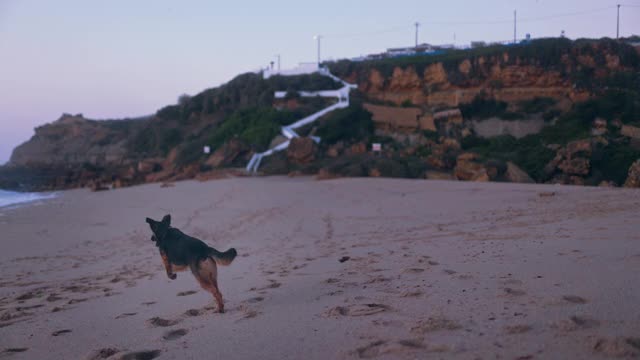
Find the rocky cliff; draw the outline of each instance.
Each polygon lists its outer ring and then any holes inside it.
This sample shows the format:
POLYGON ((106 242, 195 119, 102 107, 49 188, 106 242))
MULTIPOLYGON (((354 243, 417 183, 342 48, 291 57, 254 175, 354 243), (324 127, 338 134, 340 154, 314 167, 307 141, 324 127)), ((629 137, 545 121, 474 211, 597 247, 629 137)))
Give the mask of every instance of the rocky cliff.
POLYGON ((472 102, 480 93, 499 101, 513 103, 538 98, 551 98, 561 103, 566 111, 573 103, 587 100, 592 93, 593 88, 616 73, 637 69, 637 51, 630 45, 610 40, 572 42, 566 39, 535 40, 531 43, 474 50, 452 51, 444 55, 426 56, 419 58, 392 58, 366 62, 342 61, 329 65, 333 72, 349 81, 358 83, 360 89, 369 99, 398 105, 405 104, 434 108, 455 107, 472 102))
MULTIPOLYGON (((640 57, 637 49, 623 41, 544 39, 512 46, 497 46, 435 55, 385 59, 361 62, 341 61, 327 64, 334 74, 359 85, 351 107, 331 114, 314 126, 302 130, 302 135, 318 135, 324 140, 319 146, 309 146, 309 140, 301 141, 298 150, 280 154, 264 162, 265 173, 322 173, 326 178, 338 175, 449 178, 464 180, 529 181, 595 185, 601 184, 618 185, 639 183, 627 178, 638 173, 631 165, 640 158, 640 97, 637 84, 640 80, 640 57), (371 142, 381 143, 384 149, 379 155, 370 153, 371 142)), ((64 115, 57 121, 37 128, 32 139, 16 148, 7 167, 0 168, 0 188, 44 189, 110 185, 115 187, 154 181, 169 181, 190 178, 214 178, 220 168, 242 167, 254 151, 264 150, 277 141, 279 127, 327 105, 320 100, 291 97, 275 102, 272 92, 336 88, 341 85, 321 76, 273 77, 265 81, 258 74, 244 74, 218 88, 210 89, 191 97, 183 96, 176 105, 166 106, 148 118, 106 121, 89 120, 80 115, 64 115), (203 152, 204 145, 212 147, 211 155, 203 152)))
POLYGON ((136 131, 145 120, 124 120, 108 122, 87 120, 81 114, 75 115, 63 114, 60 119, 52 123, 41 126, 35 129, 35 135, 27 142, 14 149, 10 161, 11 165, 45 166, 65 164, 66 165, 79 165, 87 163, 99 166, 110 165, 120 165, 130 160, 131 155, 127 150, 127 144, 131 131, 136 131))

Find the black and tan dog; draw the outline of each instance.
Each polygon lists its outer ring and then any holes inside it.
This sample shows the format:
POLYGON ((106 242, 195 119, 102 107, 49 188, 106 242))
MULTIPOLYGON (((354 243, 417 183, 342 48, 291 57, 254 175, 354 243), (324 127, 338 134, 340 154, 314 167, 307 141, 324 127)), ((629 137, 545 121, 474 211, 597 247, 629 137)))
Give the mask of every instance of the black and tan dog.
POLYGON ((171 215, 167 215, 159 222, 146 217, 146 221, 150 226, 153 233, 152 239, 158 246, 168 277, 173 280, 178 276, 173 271, 183 271, 189 268, 203 289, 210 291, 217 303, 219 313, 225 312, 222 296, 218 287, 217 278, 217 265, 229 265, 238 254, 233 247, 225 252, 220 252, 204 243, 200 240, 187 235, 175 228, 171 227, 171 215))

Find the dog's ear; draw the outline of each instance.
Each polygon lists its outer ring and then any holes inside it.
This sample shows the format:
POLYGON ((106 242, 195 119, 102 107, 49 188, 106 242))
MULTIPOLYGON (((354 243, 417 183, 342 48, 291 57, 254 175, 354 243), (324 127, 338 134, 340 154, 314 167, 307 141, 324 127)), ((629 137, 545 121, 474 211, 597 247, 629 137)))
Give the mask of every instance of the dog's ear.
POLYGON ((171 215, 168 214, 163 217, 162 222, 163 223, 169 226, 171 225, 171 215))
POLYGON ((149 218, 146 218, 145 222, 146 220, 146 224, 147 223, 150 225, 152 225, 155 221, 149 218))

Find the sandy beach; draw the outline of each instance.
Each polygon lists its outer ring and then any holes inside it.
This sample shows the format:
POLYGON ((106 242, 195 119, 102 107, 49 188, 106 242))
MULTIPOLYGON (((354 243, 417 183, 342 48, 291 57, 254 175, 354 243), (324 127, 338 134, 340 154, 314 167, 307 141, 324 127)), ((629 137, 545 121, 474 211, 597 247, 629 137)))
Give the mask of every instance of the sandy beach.
POLYGON ((0 358, 15 359, 477 359, 574 359, 631 358, 640 356, 640 191, 625 189, 388 179, 342 179, 319 181, 309 178, 233 178, 208 182, 185 181, 167 189, 154 184, 96 193, 83 189, 63 192, 56 198, 10 210, 0 209, 0 358), (179 272, 176 280, 168 280, 144 217, 159 219, 170 212, 174 226, 222 251, 234 246, 240 254, 229 267, 219 267, 218 278, 227 312, 218 315, 211 295, 200 288, 190 272, 179 272))

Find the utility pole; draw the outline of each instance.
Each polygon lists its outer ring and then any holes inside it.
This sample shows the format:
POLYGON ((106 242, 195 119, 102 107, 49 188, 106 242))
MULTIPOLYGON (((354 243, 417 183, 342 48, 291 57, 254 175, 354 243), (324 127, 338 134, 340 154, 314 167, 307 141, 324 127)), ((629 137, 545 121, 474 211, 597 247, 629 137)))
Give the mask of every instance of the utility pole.
POLYGON ((619 35, 620 19, 620 9, 621 5, 619 3, 617 6, 617 28, 616 39, 619 39, 619 35))
POLYGON ((517 10, 514 10, 514 45, 517 41, 517 10))
POLYGON ((279 73, 281 69, 281 58, 280 54, 278 54, 276 55, 277 59, 277 69, 279 73))
POLYGON ((415 35, 415 46, 417 49, 418 45, 418 40, 419 28, 420 24, 419 22, 415 22, 415 24, 414 24, 416 28, 415 35))
POLYGON ((317 60, 318 68, 320 68, 321 60, 321 40, 322 36, 321 35, 317 35, 313 38, 317 40, 317 60))

